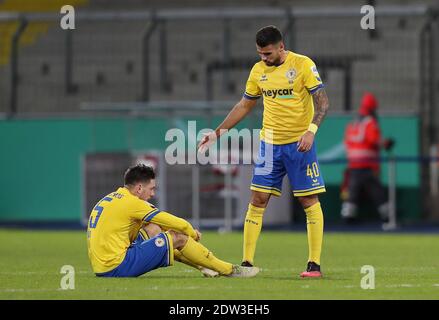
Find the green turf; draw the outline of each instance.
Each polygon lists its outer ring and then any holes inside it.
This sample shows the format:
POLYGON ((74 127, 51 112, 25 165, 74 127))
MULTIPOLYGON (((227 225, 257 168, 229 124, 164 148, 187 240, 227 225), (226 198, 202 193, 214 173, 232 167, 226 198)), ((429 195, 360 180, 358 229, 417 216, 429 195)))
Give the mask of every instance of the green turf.
MULTIPOLYGON (((307 256, 307 242, 305 233, 263 232, 259 240, 256 261, 263 271, 255 278, 249 279, 225 278, 203 278, 199 272, 180 264, 172 267, 160 269, 138 278, 124 279, 112 279, 96 278, 91 271, 87 256, 85 232, 55 232, 0 230, 0 299, 439 299, 439 248, 437 235, 426 235, 326 233, 322 263, 324 279, 301 279, 297 276, 304 268, 307 256), (60 270, 63 265, 72 265, 76 271, 75 290, 59 290, 61 278, 60 270), (375 269, 375 290, 363 290, 360 286, 361 277, 360 268, 364 265, 372 265, 375 269)), ((242 233, 219 234, 212 232, 204 232, 202 242, 219 257, 236 263, 241 260, 242 233)))

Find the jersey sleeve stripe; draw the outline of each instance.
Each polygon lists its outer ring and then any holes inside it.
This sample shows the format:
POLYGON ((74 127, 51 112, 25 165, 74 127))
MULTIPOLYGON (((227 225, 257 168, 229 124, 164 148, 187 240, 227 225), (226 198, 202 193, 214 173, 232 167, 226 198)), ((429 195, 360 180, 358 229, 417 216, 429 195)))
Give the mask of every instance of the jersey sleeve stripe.
POLYGON ((324 88, 324 84, 320 84, 310 89, 309 90, 309 91, 312 95, 314 93, 321 88, 324 88))
POLYGON ((246 91, 243 96, 245 98, 251 100, 259 99, 262 96, 260 95, 255 95, 257 96, 249 94, 246 91))
POLYGON ((147 214, 145 216, 143 219, 145 222, 148 222, 161 211, 157 209, 154 210, 147 214))

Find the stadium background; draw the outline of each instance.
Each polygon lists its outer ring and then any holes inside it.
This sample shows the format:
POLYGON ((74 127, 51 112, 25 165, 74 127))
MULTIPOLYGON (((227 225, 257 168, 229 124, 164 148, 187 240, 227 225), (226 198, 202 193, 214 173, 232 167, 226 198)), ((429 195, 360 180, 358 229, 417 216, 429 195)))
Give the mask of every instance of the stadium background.
MULTIPOLYGON (((397 214, 400 224, 438 221, 436 163, 427 157, 435 157, 438 117, 435 111, 437 96, 438 21, 433 1, 350 1, 348 6, 342 1, 265 1, 220 2, 190 1, 183 6, 179 1, 93 1, 77 0, 70 3, 76 8, 76 30, 63 30, 59 26, 61 1, 50 0, 32 1, 0 1, 1 50, 0 55, 0 110, 2 199, 0 203, 0 222, 5 224, 61 222, 69 225, 81 224, 93 203, 105 192, 112 190, 125 164, 117 166, 117 157, 162 152, 170 144, 163 139, 167 129, 184 126, 187 120, 197 120, 198 128, 215 127, 242 93, 250 66, 258 59, 254 47, 254 31, 267 24, 277 24, 284 32, 288 47, 315 59, 326 84, 331 106, 330 113, 317 138, 320 157, 330 161, 321 163, 329 191, 323 198, 328 222, 339 222, 340 199, 339 188, 342 177, 344 152, 340 148, 345 125, 354 115, 364 90, 373 92, 379 100, 383 135, 395 138, 397 214), (359 6, 367 3, 377 5, 376 30, 361 30, 359 6), (108 153, 94 163, 96 170, 86 171, 89 154, 108 153), (19 190, 26 186, 26 202, 19 190), (111 167, 98 174, 105 162, 111 167)), ((179 208, 179 215, 191 218, 196 205, 199 217, 203 218, 203 205, 213 197, 193 199, 192 168, 177 169, 171 167, 161 188, 167 195, 162 205, 169 210, 179 208)), ((261 108, 239 127, 260 128, 261 108)), ((201 180, 214 186, 221 179, 202 167, 201 180)), ((226 196, 217 200, 217 211, 209 214, 218 218, 223 215, 226 196)), ((243 213, 239 204, 232 204, 232 216, 238 219, 243 213)), ((383 154, 382 178, 387 183, 387 155, 383 154)), ((304 219, 302 214, 291 214, 291 224, 304 219)), ((375 214, 368 212, 366 216, 373 219, 375 214)), ((293 212, 298 206, 291 206, 288 211, 293 212)))
MULTIPOLYGON (((437 1, 356 1, 326 0, 267 1, 127 0, 73 0, 68 3, 76 8, 76 30, 61 30, 60 25, 62 0, 0 0, 0 299, 390 299, 438 299, 437 227, 439 218, 437 144, 439 115, 436 111, 438 94, 439 23, 437 1), (274 23, 284 32, 288 48, 311 57, 315 60, 326 85, 331 107, 317 138, 319 156, 328 191, 321 199, 325 213, 326 228, 322 260, 324 279, 304 283, 297 278, 304 266, 307 253, 304 216, 286 188, 282 198, 270 204, 257 250, 257 263, 263 270, 255 279, 204 279, 196 271, 180 265, 155 271, 139 279, 113 279, 108 282, 94 276, 89 265, 85 241, 84 224, 91 208, 102 195, 120 185, 123 170, 134 161, 145 161, 158 165, 160 187, 156 201, 161 207, 188 219, 203 231, 203 241, 217 256, 235 263, 241 260, 243 207, 248 203, 251 166, 221 167, 190 165, 168 165, 163 162, 163 153, 169 144, 164 138, 166 131, 175 127, 186 131, 187 120, 196 120, 198 129, 216 126, 241 96, 250 67, 258 59, 254 45, 255 30, 274 23), (392 154, 383 153, 382 179, 390 191, 396 191, 397 231, 388 233, 381 231, 377 213, 366 203, 362 210, 363 224, 347 228, 340 224, 340 185, 346 158, 341 145, 345 125, 355 114, 364 90, 374 92, 380 103, 380 122, 385 136, 395 138, 396 144, 392 154), (360 5, 371 4, 376 7, 376 30, 360 29, 360 5), (72 264, 76 271, 76 290, 60 290, 61 267, 72 264), (365 264, 376 268, 376 290, 360 289, 361 269, 365 264)), ((259 107, 238 128, 260 128, 262 107, 259 101, 259 107)))

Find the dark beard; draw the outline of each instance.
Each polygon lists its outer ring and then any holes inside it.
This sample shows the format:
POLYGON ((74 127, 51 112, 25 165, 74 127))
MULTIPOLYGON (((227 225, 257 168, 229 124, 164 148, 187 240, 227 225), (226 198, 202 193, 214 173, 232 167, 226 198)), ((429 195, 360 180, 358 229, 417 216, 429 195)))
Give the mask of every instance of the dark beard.
POLYGON ((281 65, 283 63, 279 62, 281 61, 281 58, 280 58, 272 64, 275 66, 276 66, 276 67, 281 65))
POLYGON ((270 63, 265 62, 266 65, 269 66, 276 66, 276 67, 282 64, 283 63, 280 63, 281 58, 280 60, 280 58, 274 62, 270 63))

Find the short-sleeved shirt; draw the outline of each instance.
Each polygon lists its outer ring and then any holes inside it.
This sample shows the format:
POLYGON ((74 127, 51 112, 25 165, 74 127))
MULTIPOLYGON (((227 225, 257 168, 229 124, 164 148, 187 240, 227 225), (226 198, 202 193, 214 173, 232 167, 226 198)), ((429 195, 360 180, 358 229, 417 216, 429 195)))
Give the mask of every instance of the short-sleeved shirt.
POLYGON ((138 233, 144 222, 149 222, 153 217, 157 215, 160 211, 151 204, 138 198, 130 193, 128 189, 121 187, 116 191, 108 195, 98 202, 92 211, 89 220, 87 234, 88 253, 94 273, 103 273, 111 270, 118 266, 124 259, 128 248, 137 237, 138 233))
POLYGON ((246 86, 244 97, 248 99, 257 99, 263 95, 264 112, 263 115, 263 127, 261 131, 261 140, 274 144, 286 144, 296 142, 306 131, 313 118, 314 112, 314 106, 311 94, 323 87, 323 84, 314 62, 308 57, 291 52, 288 52, 286 59, 280 66, 268 66, 262 61, 255 64, 250 73, 246 86), (271 128, 273 136, 268 133, 271 128))

